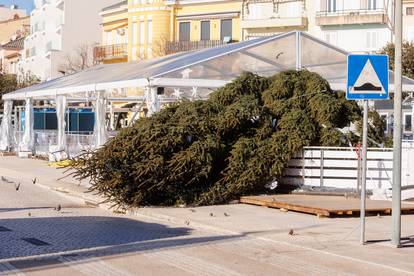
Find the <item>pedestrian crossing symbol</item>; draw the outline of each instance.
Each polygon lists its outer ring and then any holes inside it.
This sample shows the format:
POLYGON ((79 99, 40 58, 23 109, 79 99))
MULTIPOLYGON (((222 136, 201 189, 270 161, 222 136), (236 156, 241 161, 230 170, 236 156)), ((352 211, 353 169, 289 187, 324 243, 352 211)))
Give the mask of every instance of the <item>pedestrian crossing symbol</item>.
POLYGON ((388 55, 348 55, 347 98, 348 100, 366 100, 368 99, 373 100, 389 99, 388 59, 388 55))

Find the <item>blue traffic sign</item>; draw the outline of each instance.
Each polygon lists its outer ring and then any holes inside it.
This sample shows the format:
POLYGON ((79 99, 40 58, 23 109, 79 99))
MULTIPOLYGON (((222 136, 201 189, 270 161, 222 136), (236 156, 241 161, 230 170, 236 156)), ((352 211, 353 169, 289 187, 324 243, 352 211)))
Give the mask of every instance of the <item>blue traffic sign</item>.
POLYGON ((388 73, 389 67, 387 55, 349 55, 348 58, 347 92, 347 99, 352 100, 381 100, 389 98, 389 78, 388 73))

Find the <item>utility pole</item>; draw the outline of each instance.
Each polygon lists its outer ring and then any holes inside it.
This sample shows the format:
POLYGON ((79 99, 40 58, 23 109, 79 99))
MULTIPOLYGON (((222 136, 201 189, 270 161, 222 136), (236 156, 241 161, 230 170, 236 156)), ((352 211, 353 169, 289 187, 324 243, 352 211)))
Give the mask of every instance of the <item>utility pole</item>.
POLYGON ((402 0, 395 0, 394 4, 395 6, 395 63, 394 74, 394 121, 393 144, 393 174, 392 197, 392 231, 391 242, 394 246, 399 247, 401 239, 401 173, 402 151, 402 31, 403 27, 402 14, 402 0))

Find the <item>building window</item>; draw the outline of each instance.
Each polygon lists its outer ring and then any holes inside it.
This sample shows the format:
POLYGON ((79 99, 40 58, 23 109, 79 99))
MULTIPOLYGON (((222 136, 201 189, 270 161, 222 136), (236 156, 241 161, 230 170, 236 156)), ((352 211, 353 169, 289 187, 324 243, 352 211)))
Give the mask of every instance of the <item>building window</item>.
POLYGON ((413 42, 414 40, 414 27, 410 26, 412 27, 407 27, 406 30, 407 28, 406 34, 407 40, 413 42))
POLYGON ((375 31, 368 31, 366 35, 366 48, 369 50, 376 50, 378 49, 379 41, 379 32, 375 31))
POLYGON ((113 43, 112 40, 112 31, 108 31, 110 32, 106 32, 106 45, 111 45, 113 43))
POLYGON ((152 20, 150 20, 148 21, 147 30, 147 34, 148 44, 152 44, 153 42, 153 24, 152 20))
POLYGON ((327 11, 330 12, 335 12, 337 11, 336 6, 337 8, 336 4, 336 0, 327 0, 327 11))
POLYGON ((179 24, 179 41, 190 41, 190 22, 182 22, 180 23, 179 24))
POLYGON ((407 7, 406 10, 406 15, 414 15, 414 7, 407 7))
POLYGON ((136 45, 138 42, 137 26, 137 25, 136 21, 134 24, 133 22, 132 29, 132 35, 133 45, 136 45))
POLYGON ((373 10, 377 9, 377 0, 368 0, 368 8, 369 10, 373 10))
POLYGON ((201 24, 201 40, 210 40, 210 21, 202 21, 201 24))
POLYGON ((232 19, 224 19, 222 20, 221 21, 221 34, 220 32, 222 41, 227 40, 231 41, 232 39, 232 19))
POLYGON ((404 113, 404 131, 407 132, 411 132, 412 130, 412 114, 410 113, 404 113))
POLYGON ((132 48, 132 60, 135 61, 137 60, 137 47, 135 46, 133 47, 132 48))
POLYGON ((140 21, 140 42, 139 40, 140 45, 143 45, 145 42, 145 23, 144 21, 140 21))

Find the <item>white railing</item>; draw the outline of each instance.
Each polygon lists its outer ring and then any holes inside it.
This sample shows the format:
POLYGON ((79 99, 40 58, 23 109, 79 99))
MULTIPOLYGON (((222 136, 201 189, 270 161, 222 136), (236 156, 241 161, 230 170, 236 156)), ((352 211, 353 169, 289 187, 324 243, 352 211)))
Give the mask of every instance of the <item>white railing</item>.
POLYGON ((49 153, 49 146, 52 145, 56 145, 57 143, 57 131, 35 131, 34 134, 35 141, 34 145, 34 149, 37 155, 47 156, 49 153))
MULTIPOLYGON (((353 148, 337 147, 306 147, 291 160, 284 172, 284 176, 281 181, 283 184, 302 185, 320 187, 329 187, 333 188, 359 190, 359 182, 360 168, 361 164, 358 160, 357 152, 353 148)), ((367 189, 371 190, 386 189, 391 189, 392 185, 393 149, 368 148, 367 165, 368 165, 367 178, 367 189)), ((403 148, 402 157, 402 186, 408 188, 414 185, 414 148, 403 148)))
MULTIPOLYGON (((72 157, 77 155, 83 151, 88 150, 94 149, 95 143, 94 137, 93 133, 89 132, 66 132, 66 151, 69 156, 72 157)), ((57 130, 40 130, 42 131, 34 130, 34 151, 35 155, 44 156, 48 156, 50 152, 52 146, 57 146, 57 130)), ((14 146, 15 150, 18 150, 18 145, 20 144, 23 137, 23 131, 14 131, 14 146)), ((107 135, 111 138, 115 136, 117 132, 111 132, 107 135)))
POLYGON ((84 151, 92 150, 93 149, 95 145, 94 136, 93 134, 67 134, 67 151, 68 155, 72 157, 75 156, 84 151))

